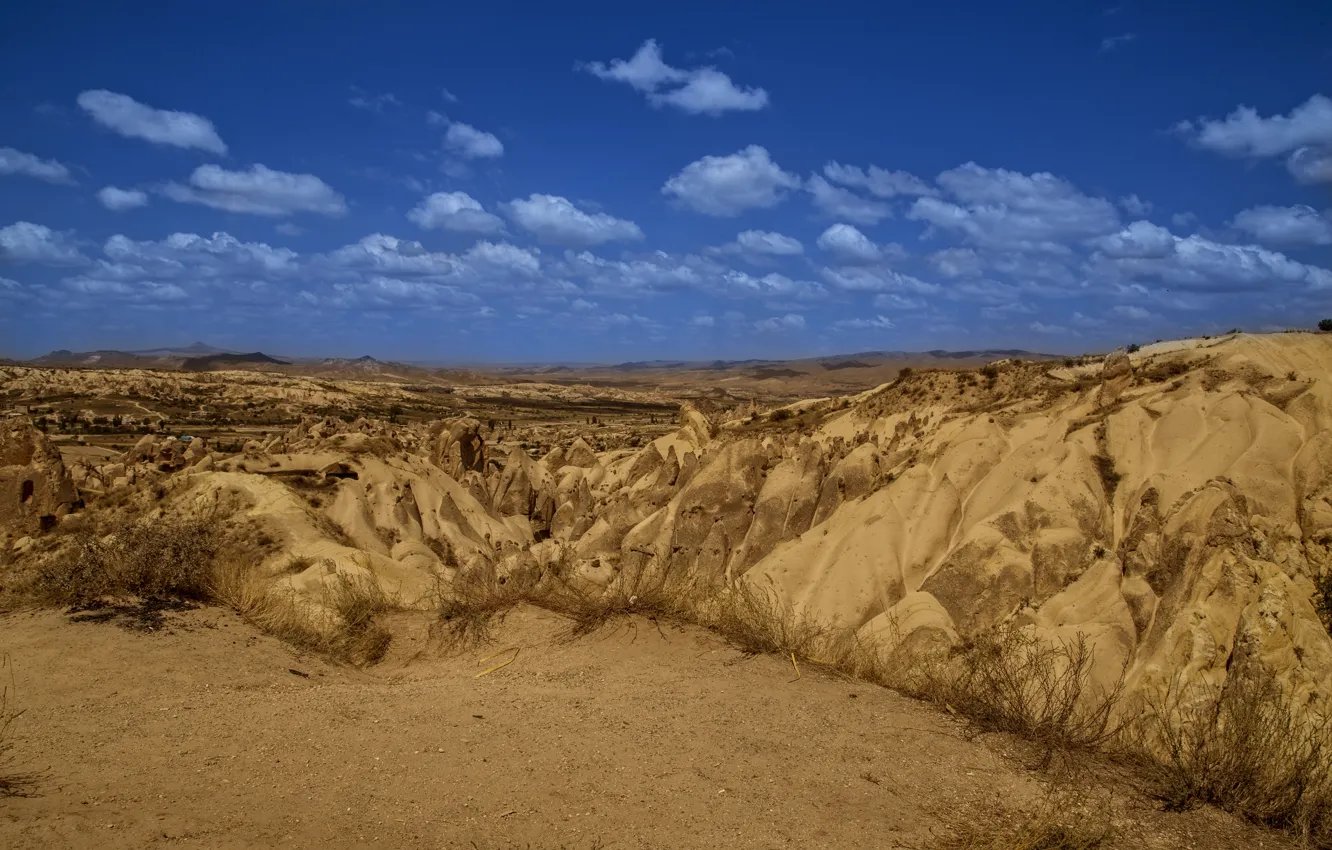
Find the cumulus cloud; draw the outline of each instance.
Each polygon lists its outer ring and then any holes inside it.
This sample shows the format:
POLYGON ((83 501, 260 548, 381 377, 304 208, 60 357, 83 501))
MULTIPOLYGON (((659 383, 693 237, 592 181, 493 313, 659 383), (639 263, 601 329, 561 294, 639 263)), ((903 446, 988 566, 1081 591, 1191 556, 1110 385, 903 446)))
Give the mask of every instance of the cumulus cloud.
POLYGON ((706 156, 688 165, 664 184, 661 190, 663 194, 700 213, 724 217, 737 215, 748 209, 773 207, 782 202, 788 191, 802 185, 799 177, 783 170, 774 162, 764 147, 751 145, 730 156, 706 156))
POLYGON ((653 106, 669 106, 691 114, 703 114, 717 116, 729 111, 756 111, 768 106, 768 93, 762 88, 737 86, 729 76, 713 67, 681 69, 666 65, 656 40, 648 39, 629 60, 615 59, 608 63, 592 62, 580 67, 600 79, 627 84, 645 95, 653 106))
POLYGON ((126 190, 111 186, 107 186, 97 192, 97 197, 100 203, 107 209, 118 212, 125 211, 145 206, 148 202, 148 197, 145 192, 138 190, 126 190))
POLYGON ((33 154, 25 153, 9 147, 0 147, 0 175, 16 175, 30 177, 54 184, 74 185, 76 182, 71 175, 69 168, 55 160, 43 160, 33 154))
POLYGON ((893 214, 887 204, 861 197, 843 188, 834 185, 820 175, 812 175, 804 186, 811 195, 814 205, 827 216, 851 221, 860 224, 873 225, 893 214))
POLYGON ((913 276, 881 267, 843 267, 839 268, 827 268, 822 271, 823 278, 838 289, 855 292, 893 292, 901 294, 934 295, 941 292, 941 287, 921 280, 913 276))
POLYGON ((1146 258, 1167 256, 1174 250, 1175 238, 1167 229, 1143 220, 1133 222, 1119 232, 1092 240, 1092 244, 1107 255, 1118 258, 1146 258))
POLYGON ((876 329, 885 330, 895 328, 894 322, 882 315, 869 318, 860 318, 837 321, 833 326, 836 330, 855 330, 876 329))
POLYGON ((1183 238, 1172 235, 1169 249, 1162 248, 1160 228, 1138 234, 1147 236, 1144 248, 1142 239, 1122 231, 1124 249, 1116 255, 1104 250, 1113 243, 1101 245, 1101 250, 1089 260, 1089 271, 1094 275, 1118 281, 1156 280, 1173 287, 1207 293, 1258 291, 1275 291, 1281 288, 1309 291, 1332 290, 1332 271, 1296 261, 1281 253, 1251 245, 1235 245, 1219 243, 1198 235, 1183 238))
POLYGON ((423 229, 436 229, 487 234, 498 233, 504 231, 504 222, 497 216, 485 211, 481 204, 465 192, 435 192, 425 198, 406 215, 408 219, 423 229))
POLYGON ((804 250, 802 243, 798 240, 780 233, 754 230, 747 230, 738 234, 735 240, 722 246, 717 250, 722 253, 739 254, 748 258, 794 256, 802 254, 804 250))
POLYGON ((758 277, 752 276, 744 272, 732 270, 724 273, 718 285, 711 285, 714 290, 735 297, 755 297, 773 299, 793 299, 801 302, 816 301, 825 298, 827 293, 822 285, 813 281, 792 279, 784 275, 773 273, 758 277))
POLYGON ((504 150, 503 144, 495 135, 480 130, 468 124, 456 122, 449 125, 445 135, 445 147, 452 153, 465 159, 481 159, 502 157, 504 150))
POLYGON ((506 210, 509 217, 522 228, 534 234, 543 242, 571 246, 591 246, 613 241, 639 241, 645 236, 637 224, 602 213, 586 213, 564 197, 533 193, 526 199, 516 199, 507 205, 506 210))
POLYGON ((1232 226, 1249 234, 1260 242, 1281 245, 1332 245, 1332 222, 1307 205, 1296 205, 1291 207, 1257 206, 1242 211, 1235 216, 1232 226))
POLYGON ((941 274, 949 278, 972 277, 979 277, 983 270, 983 262, 975 250, 964 248, 950 248, 938 251, 927 258, 931 265, 941 274))
POLYGON ((793 312, 782 316, 769 317, 755 322, 754 327, 761 332, 780 332, 803 329, 806 324, 804 317, 793 312))
POLYGON ((205 117, 192 113, 157 109, 138 102, 126 95, 103 90, 91 90, 80 93, 77 104, 98 123, 123 136, 186 149, 196 149, 220 155, 227 154, 227 147, 217 133, 212 122, 205 117))
POLYGON ((69 235, 55 231, 48 227, 24 221, 20 221, 0 229, 0 258, 14 262, 27 262, 57 265, 79 265, 87 261, 69 235))
POLYGON ((344 198, 317 177, 310 174, 295 174, 272 170, 259 163, 244 171, 230 171, 211 164, 198 167, 192 174, 188 185, 169 183, 160 190, 166 197, 179 202, 200 204, 225 211, 279 217, 301 212, 310 212, 328 216, 341 216, 348 210, 344 198))
POLYGON ((858 229, 850 224, 836 223, 827 228, 817 240, 817 245, 822 249, 832 254, 840 261, 846 263, 871 263, 878 262, 884 254, 877 245, 858 229))
POLYGON ((1297 182, 1304 184, 1325 183, 1332 183, 1332 146, 1320 148, 1299 148, 1288 157, 1287 168, 1297 182))
POLYGON ((1084 195, 1068 182, 1049 173, 1024 174, 1003 169, 988 169, 970 162, 940 174, 936 180, 957 202, 928 197, 918 198, 908 213, 908 218, 925 222, 940 230, 956 232, 978 246, 1007 250, 1067 253, 1067 241, 1104 235, 1119 229, 1119 218, 1115 206, 1105 199, 1084 195))
POLYGON ((1267 158, 1289 154, 1286 168, 1301 184, 1332 182, 1332 99, 1316 93, 1288 114, 1263 117, 1252 107, 1241 105, 1224 119, 1201 119, 1180 122, 1173 129, 1197 147, 1232 157, 1267 158))
POLYGON ((1332 146, 1332 99, 1316 94, 1286 115, 1279 114, 1264 118, 1253 107, 1241 105, 1224 119, 1201 119, 1180 122, 1174 129, 1197 146, 1220 154, 1261 158, 1285 154, 1300 148, 1332 146))
POLYGON ((1141 218, 1151 213, 1154 207, 1150 202, 1142 200, 1137 194, 1131 194, 1119 199, 1119 204, 1124 210, 1128 214, 1137 218, 1141 218))
POLYGON ((879 198, 892 198, 900 195, 913 196, 925 196, 937 194, 935 190, 919 178, 905 171, 891 171, 872 165, 865 169, 832 161, 824 165, 823 173, 830 180, 848 187, 864 189, 879 198))

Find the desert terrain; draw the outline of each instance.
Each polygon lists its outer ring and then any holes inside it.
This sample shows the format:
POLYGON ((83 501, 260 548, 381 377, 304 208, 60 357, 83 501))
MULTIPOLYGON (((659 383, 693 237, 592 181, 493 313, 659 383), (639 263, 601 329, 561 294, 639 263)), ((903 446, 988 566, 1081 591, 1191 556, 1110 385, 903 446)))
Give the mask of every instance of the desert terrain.
POLYGON ((6 846, 825 847, 1332 847, 1332 737, 1327 724, 1332 645, 1332 334, 1291 333, 1168 341, 1105 354, 1055 358, 1022 352, 869 353, 814 361, 449 369, 349 360, 296 363, 198 350, 54 356, 0 367, 0 649, 7 659, 0 722, 0 839, 6 846))

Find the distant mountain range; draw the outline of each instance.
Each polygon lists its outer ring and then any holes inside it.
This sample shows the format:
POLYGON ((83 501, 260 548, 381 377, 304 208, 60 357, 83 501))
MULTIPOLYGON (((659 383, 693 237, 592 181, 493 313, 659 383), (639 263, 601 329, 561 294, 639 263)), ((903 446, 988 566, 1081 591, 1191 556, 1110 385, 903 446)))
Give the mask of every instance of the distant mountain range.
POLYGON ((233 352, 198 342, 185 346, 136 350, 54 351, 21 364, 51 368, 131 368, 198 372, 229 370, 261 371, 333 379, 371 381, 380 380, 439 385, 474 385, 517 381, 622 386, 663 381, 708 384, 718 381, 758 382, 763 387, 812 380, 832 381, 837 387, 873 386, 893 378, 901 367, 974 367, 1001 358, 1050 359, 1058 356, 1013 349, 952 351, 936 349, 924 352, 876 351, 793 360, 754 359, 698 361, 672 360, 633 361, 610 365, 535 364, 449 369, 379 360, 367 355, 354 358, 280 358, 261 352, 233 352))

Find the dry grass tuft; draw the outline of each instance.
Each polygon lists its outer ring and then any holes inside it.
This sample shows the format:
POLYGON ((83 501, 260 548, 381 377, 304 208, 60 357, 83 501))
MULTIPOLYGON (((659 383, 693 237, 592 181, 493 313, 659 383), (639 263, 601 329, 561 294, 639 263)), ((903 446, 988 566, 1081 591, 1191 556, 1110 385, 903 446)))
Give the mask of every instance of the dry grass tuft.
POLYGON ((1114 709, 1123 691, 1123 675, 1108 692, 1093 686, 1091 679, 1094 653, 1083 634, 1068 642, 1048 643, 1016 625, 1001 625, 952 648, 945 659, 918 665, 905 689, 967 719, 979 730, 1014 734, 1041 747, 1046 766, 1054 754, 1099 748, 1115 738, 1120 729, 1114 718, 1114 709))
POLYGON ((247 564, 230 559, 218 564, 213 576, 212 593, 215 600, 230 607, 258 629, 294 646, 364 667, 381 661, 391 644, 392 635, 382 622, 382 616, 392 608, 391 602, 372 578, 338 575, 324 592, 323 605, 301 598, 293 591, 279 587, 274 578, 261 576, 247 564))
POLYGON ((1265 825, 1295 831, 1314 847, 1332 848, 1332 723, 1329 718, 1299 711, 1272 673, 1235 665, 1225 685, 1220 690, 1204 687, 1184 688, 1175 683, 1160 697, 1145 700, 1134 724, 1125 732, 1126 743, 1151 792, 1176 812, 1208 803, 1265 825))
POLYGON ((0 797, 26 796, 41 778, 40 774, 20 771, 16 768, 12 736, 13 725, 23 713, 12 706, 14 690, 12 662, 7 654, 0 659, 0 679, 8 678, 0 687, 0 797))
POLYGON ((464 651, 492 641, 493 621, 500 619, 517 605, 527 602, 538 604, 537 589, 540 577, 536 571, 524 569, 511 574, 501 575, 491 563, 457 570, 448 589, 442 593, 438 611, 438 620, 432 628, 432 636, 441 642, 447 651, 464 651))
POLYGON ((702 609, 711 593, 702 581, 680 574, 646 574, 640 571, 629 575, 623 574, 606 589, 579 589, 562 582, 552 582, 540 603, 570 619, 571 625, 567 636, 571 639, 592 634, 617 620, 637 616, 658 623, 662 620, 703 625, 702 609))
POLYGON ((1112 833, 1107 806, 1091 805, 1077 794, 1049 794, 1034 814, 1015 819, 1011 816, 975 817, 961 827, 955 835, 935 846, 940 850, 1095 850, 1108 846, 1112 833))

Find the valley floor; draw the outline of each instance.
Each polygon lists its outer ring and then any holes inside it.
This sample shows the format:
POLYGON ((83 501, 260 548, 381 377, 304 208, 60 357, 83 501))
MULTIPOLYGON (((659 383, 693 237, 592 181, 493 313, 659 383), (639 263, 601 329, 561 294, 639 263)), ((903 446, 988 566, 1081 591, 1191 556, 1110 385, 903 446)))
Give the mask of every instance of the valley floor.
MULTIPOLYGON (((563 622, 545 612, 519 609, 500 629, 494 646, 450 657, 430 646, 425 619, 404 615, 394 623, 397 638, 389 659, 367 672, 331 665, 260 634, 228 611, 208 607, 169 615, 165 628, 147 633, 47 612, 0 615, 0 649, 11 657, 19 708, 15 744, 22 766, 46 771, 33 797, 0 799, 0 846, 15 848, 265 847, 542 848, 931 848, 965 823, 1003 824, 1043 805, 1042 777, 1002 754, 1002 738, 969 739, 964 727, 930 708, 881 689, 807 670, 797 681, 791 664, 769 657, 747 658, 705 632, 639 622, 570 643, 558 639, 563 622), (475 674, 514 655, 481 661, 499 649, 521 647, 513 663, 479 679, 475 674)), ((1209 809, 1170 815, 1123 789, 1099 789, 1086 798, 1114 808, 1115 848, 1290 848, 1289 840, 1209 809)))

